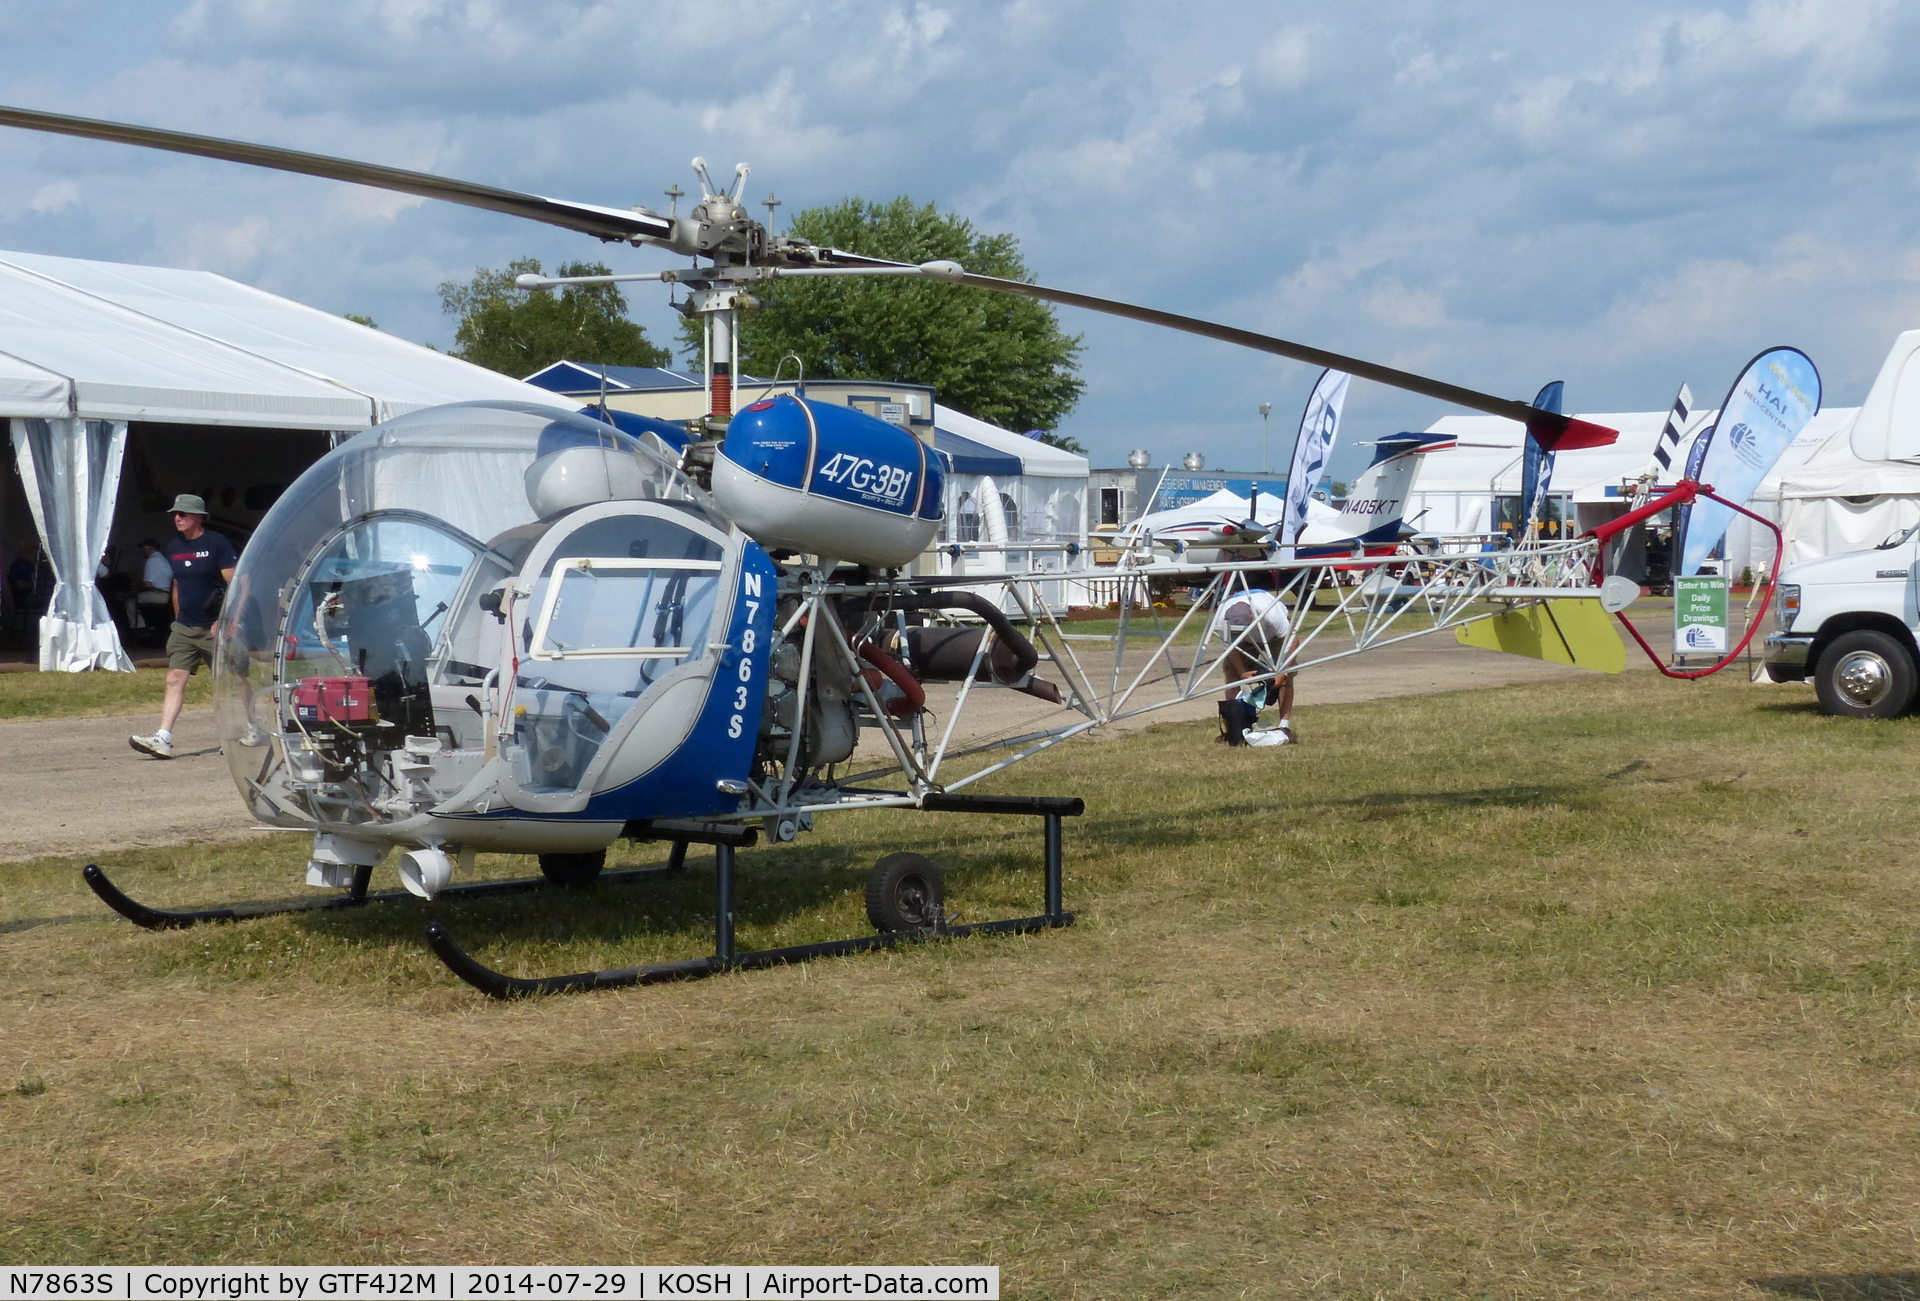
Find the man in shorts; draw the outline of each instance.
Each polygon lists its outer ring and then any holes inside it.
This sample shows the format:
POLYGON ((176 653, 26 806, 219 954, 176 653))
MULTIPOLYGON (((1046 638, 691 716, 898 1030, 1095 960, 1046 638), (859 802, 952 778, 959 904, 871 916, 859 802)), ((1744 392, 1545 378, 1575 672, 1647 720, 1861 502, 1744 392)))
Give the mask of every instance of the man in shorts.
POLYGON ((153 734, 130 736, 132 749, 158 759, 170 759, 174 752, 172 728, 182 710, 187 682, 196 669, 213 664, 213 625, 218 616, 221 599, 237 565, 237 553, 229 539, 206 528, 208 512, 203 498, 193 494, 180 494, 173 503, 172 516, 176 532, 163 548, 172 572, 171 597, 172 624, 166 647, 169 665, 159 729, 153 734))
POLYGON ((1251 685, 1220 705, 1225 728, 1222 738, 1227 744, 1280 745, 1294 743, 1290 716, 1294 693, 1292 673, 1274 671, 1286 667, 1287 646, 1291 632, 1291 614, 1279 594, 1261 589, 1248 589, 1226 597, 1217 615, 1217 633, 1230 643, 1221 660, 1223 673, 1229 682, 1247 682, 1251 685), (1272 729, 1253 728, 1262 695, 1277 708, 1278 724, 1272 729), (1274 674, 1265 684, 1253 681, 1274 674))

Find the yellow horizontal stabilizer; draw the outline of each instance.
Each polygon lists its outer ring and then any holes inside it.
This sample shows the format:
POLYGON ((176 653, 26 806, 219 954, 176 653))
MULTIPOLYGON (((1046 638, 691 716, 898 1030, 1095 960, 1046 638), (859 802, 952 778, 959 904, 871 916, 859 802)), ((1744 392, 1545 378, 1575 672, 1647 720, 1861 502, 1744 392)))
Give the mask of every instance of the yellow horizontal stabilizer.
POLYGON ((1493 618, 1474 621, 1455 628, 1459 643, 1609 673, 1618 673, 1626 667, 1626 652, 1611 616, 1596 598, 1565 598, 1519 608, 1493 618))

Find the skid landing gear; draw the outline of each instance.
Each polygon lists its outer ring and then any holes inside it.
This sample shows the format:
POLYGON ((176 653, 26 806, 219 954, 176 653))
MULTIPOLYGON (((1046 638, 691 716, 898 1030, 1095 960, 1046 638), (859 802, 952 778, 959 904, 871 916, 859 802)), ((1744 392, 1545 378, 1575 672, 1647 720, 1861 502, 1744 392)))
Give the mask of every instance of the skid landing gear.
POLYGON ((932 811, 1038 816, 1045 820, 1044 912, 1033 916, 962 925, 948 924, 943 915, 938 865, 917 854, 891 854, 877 864, 868 885, 868 906, 881 933, 772 949, 736 951, 733 926, 735 850, 755 842, 755 829, 716 824, 701 832, 682 832, 685 841, 715 846, 714 952, 710 956, 666 963, 530 978, 507 975, 477 962, 438 921, 427 927, 427 942, 434 953, 456 975, 490 997, 501 999, 586 991, 700 978, 728 971, 756 969, 931 940, 994 933, 1021 933, 1072 925, 1075 916, 1063 909, 1062 858, 1062 818, 1084 813, 1084 802, 1076 798, 939 795, 926 797, 921 808, 932 811))
MULTIPOLYGON (((327 911, 414 900, 418 897, 402 889, 368 893, 373 868, 357 868, 353 882, 343 894, 239 904, 195 910, 164 910, 141 903, 118 888, 98 865, 90 864, 83 869, 83 880, 104 903, 132 923, 150 930, 183 929, 206 923, 231 922, 292 913, 327 911)), ((438 891, 435 900, 511 894, 554 888, 547 876, 455 885, 438 891)), ((675 841, 667 864, 600 873, 595 883, 604 885, 633 883, 683 870, 686 844, 675 841)))

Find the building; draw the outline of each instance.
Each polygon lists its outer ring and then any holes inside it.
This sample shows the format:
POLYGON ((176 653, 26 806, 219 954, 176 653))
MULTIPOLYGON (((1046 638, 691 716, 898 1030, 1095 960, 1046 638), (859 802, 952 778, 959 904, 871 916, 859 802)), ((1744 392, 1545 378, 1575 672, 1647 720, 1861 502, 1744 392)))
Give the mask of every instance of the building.
POLYGON ((1192 504, 1225 489, 1242 498, 1275 496, 1285 498, 1286 475, 1229 470, 1207 471, 1203 457, 1196 453, 1185 454, 1179 467, 1170 464, 1154 465, 1152 454, 1144 449, 1131 452, 1126 467, 1093 469, 1090 473, 1088 500, 1088 532, 1112 532, 1151 512, 1192 504))

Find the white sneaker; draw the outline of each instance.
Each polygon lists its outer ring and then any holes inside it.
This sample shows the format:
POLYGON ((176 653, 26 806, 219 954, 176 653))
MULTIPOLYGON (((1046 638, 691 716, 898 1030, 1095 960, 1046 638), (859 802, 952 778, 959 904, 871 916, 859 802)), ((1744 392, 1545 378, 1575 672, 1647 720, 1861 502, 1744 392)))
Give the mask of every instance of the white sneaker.
POLYGON ((130 746, 137 751, 159 759, 169 759, 173 757, 173 746, 171 739, 157 735, 137 735, 130 737, 130 746))
POLYGON ((245 733, 237 743, 243 747, 252 748, 259 747, 265 743, 265 736, 256 725, 249 723, 245 733))

